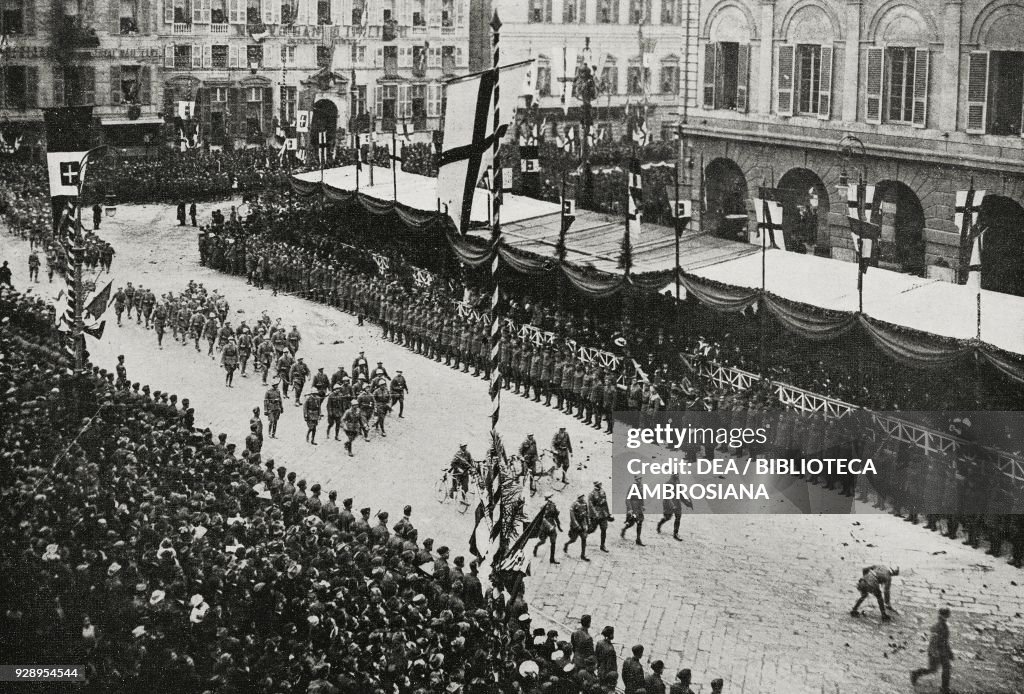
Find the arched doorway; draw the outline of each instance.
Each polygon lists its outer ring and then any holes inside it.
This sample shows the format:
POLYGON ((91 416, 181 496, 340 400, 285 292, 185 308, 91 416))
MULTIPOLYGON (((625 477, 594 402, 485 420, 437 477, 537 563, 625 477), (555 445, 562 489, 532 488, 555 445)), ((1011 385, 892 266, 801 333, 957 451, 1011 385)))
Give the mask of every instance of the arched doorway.
POLYGON ((876 184, 875 201, 876 212, 871 220, 881 226, 881 239, 878 256, 879 262, 894 265, 896 270, 914 274, 923 274, 925 269, 925 241, 924 237, 925 217, 920 200, 911 188, 899 181, 885 180, 876 184))
POLYGON ((717 236, 734 240, 746 241, 748 188, 746 179, 740 167, 730 159, 719 158, 710 162, 705 168, 705 196, 707 207, 704 213, 704 229, 710 231, 717 236))
POLYGON ((983 289, 1024 296, 1024 208, 1011 198, 997 195, 987 195, 983 200, 978 219, 980 228, 985 229, 982 246, 981 263, 981 280, 983 289))
POLYGON ((787 250, 801 252, 813 252, 816 246, 828 247, 829 243, 829 229, 828 224, 830 201, 827 188, 819 176, 809 169, 795 168, 788 171, 778 182, 778 193, 783 206, 783 221, 787 250))
POLYGON ((329 150, 333 151, 335 145, 335 141, 338 119, 338 109, 334 102, 329 99, 319 99, 314 104, 310 130, 311 136, 311 140, 315 141, 316 133, 327 131, 328 145, 329 150))

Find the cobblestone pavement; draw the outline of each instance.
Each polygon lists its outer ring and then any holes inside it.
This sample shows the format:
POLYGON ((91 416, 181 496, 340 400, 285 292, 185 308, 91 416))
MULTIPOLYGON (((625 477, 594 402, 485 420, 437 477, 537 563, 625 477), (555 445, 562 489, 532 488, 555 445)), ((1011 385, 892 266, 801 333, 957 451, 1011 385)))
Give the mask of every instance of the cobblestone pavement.
MULTIPOLYGON (((954 691, 989 694, 1024 692, 1024 573, 982 553, 888 515, 826 516, 686 515, 680 543, 654 533, 657 513, 649 513, 644 528, 645 548, 618 538, 618 523, 609 527, 609 554, 596 551, 597 536, 591 536, 590 563, 580 562, 576 548, 555 567, 542 558, 534 562, 527 597, 540 621, 573 627, 582 613, 593 614, 594 632, 614 623, 619 645, 646 644, 649 658, 665 660, 668 674, 689 666, 701 694, 715 676, 726 679, 726 692, 831 694, 911 692, 908 671, 924 663, 928 631, 938 605, 953 607, 954 691), (859 620, 849 617, 861 566, 880 562, 901 565, 892 600, 900 613, 891 624, 881 624, 872 605, 859 620)), ((161 292, 181 290, 190 278, 222 291, 231 303, 231 322, 254 321, 264 309, 301 329, 304 339, 301 351, 312 368, 348 366, 361 348, 392 371, 403 368, 411 388, 404 419, 390 418, 387 438, 356 443, 356 457, 346 457, 340 443, 325 440, 318 446, 306 445, 300 407, 286 406, 278 439, 266 441, 265 453, 314 482, 398 517, 405 502, 414 505, 413 521, 421 532, 465 555, 472 517, 434 499, 434 484, 460 441, 482 456, 489 436, 488 401, 484 382, 413 354, 382 339, 376 326, 359 327, 351 315, 294 297, 253 289, 242 280, 199 267, 194 230, 175 227, 173 206, 123 206, 99 231, 118 251, 113 267, 116 284, 132 281, 161 292)), ((90 345, 94 362, 112 370, 117 354, 125 354, 131 378, 191 399, 203 425, 242 444, 251 407, 262 404, 263 387, 257 378, 235 378, 236 388, 226 389, 217 362, 167 338, 160 352, 153 334, 132 323, 117 329, 112 312, 102 343, 90 345)), ((508 394, 503 396, 501 432, 511 450, 531 431, 545 447, 558 426, 567 426, 583 470, 572 469, 573 484, 555 497, 567 530, 570 501, 596 479, 611 480, 611 437, 525 399, 508 394)), ((2 257, 11 261, 16 287, 26 286, 27 243, 0 232, 2 257)), ((923 678, 917 692, 938 692, 937 678, 923 678)), ((33 289, 54 298, 62 285, 45 283, 33 289)), ((214 205, 201 205, 201 218, 207 218, 214 205)))

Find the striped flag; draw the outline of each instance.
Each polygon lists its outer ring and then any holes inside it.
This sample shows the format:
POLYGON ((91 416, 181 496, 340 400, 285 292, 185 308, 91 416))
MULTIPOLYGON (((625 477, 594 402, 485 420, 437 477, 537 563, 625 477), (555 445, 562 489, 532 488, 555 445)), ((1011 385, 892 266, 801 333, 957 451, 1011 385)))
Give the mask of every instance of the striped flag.
POLYGON ((981 289, 981 258, 983 230, 978 228, 978 220, 981 206, 986 194, 986 190, 974 190, 973 183, 967 191, 956 191, 954 217, 961 239, 961 260, 966 262, 967 273, 962 273, 966 285, 981 289))
POLYGON ((756 218, 758 233, 754 241, 755 245, 760 245, 764 248, 778 248, 782 250, 786 250, 782 223, 783 217, 782 205, 776 201, 759 198, 752 198, 756 218))
POLYGON ((329 153, 327 131, 321 131, 318 133, 317 148, 319 161, 322 167, 327 165, 329 153))
POLYGON ((847 188, 848 217, 853 218, 870 221, 875 211, 875 186, 870 184, 862 183, 850 184, 847 188))
POLYGON ((643 195, 642 188, 642 177, 639 159, 633 159, 630 163, 630 168, 628 174, 628 207, 627 216, 629 229, 634 241, 639 239, 641 228, 643 195))
POLYGON ((966 285, 981 290, 981 261, 982 245, 985 229, 980 229, 970 235, 974 238, 971 239, 971 252, 967 268, 968 270, 966 281, 966 285))
POLYGON ((870 265, 873 257, 874 251, 881 234, 880 226, 860 219, 852 217, 849 219, 855 250, 859 248, 858 259, 861 274, 865 273, 870 265))

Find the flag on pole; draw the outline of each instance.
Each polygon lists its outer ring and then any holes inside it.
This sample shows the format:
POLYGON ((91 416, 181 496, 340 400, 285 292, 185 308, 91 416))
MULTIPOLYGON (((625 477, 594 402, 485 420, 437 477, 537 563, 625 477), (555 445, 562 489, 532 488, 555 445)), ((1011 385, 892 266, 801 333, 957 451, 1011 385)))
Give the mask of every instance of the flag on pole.
POLYGON ((848 216, 852 218, 860 219, 864 221, 870 221, 875 211, 875 193, 876 189, 874 185, 863 183, 851 184, 847 187, 847 194, 848 216))
POLYGON ((437 195, 441 203, 447 206, 448 213, 456 227, 461 231, 468 230, 474 191, 482 172, 490 166, 494 157, 493 143, 505 136, 509 122, 514 120, 519 90, 531 61, 524 61, 498 68, 457 78, 446 83, 446 102, 443 143, 437 180, 437 195), (494 87, 499 80, 509 88, 499 90, 500 103, 493 104, 494 87), (495 109, 502 114, 503 123, 493 123, 495 109))
POLYGON ((98 320, 102 316, 110 301, 112 281, 107 286, 93 297, 85 308, 86 312, 98 320))
POLYGON ((494 566, 494 570, 508 572, 517 572, 528 575, 530 571, 530 563, 531 553, 526 551, 530 539, 538 535, 544 519, 544 509, 542 508, 526 526, 518 537, 508 548, 504 555, 494 566))
POLYGON ((43 109, 47 136, 47 166, 51 197, 66 196, 78 197, 79 185, 84 180, 86 163, 85 156, 89 149, 89 135, 93 106, 77 106, 47 109, 43 109))
POLYGON ((981 205, 986 194, 986 190, 974 190, 973 186, 967 190, 956 191, 955 198, 955 209, 954 218, 957 229, 962 239, 966 241, 973 228, 977 223, 981 205))
POLYGON ((297 110, 296 129, 296 133, 308 133, 310 130, 310 111, 306 110, 297 110))
POLYGON ((639 159, 631 159, 628 175, 628 206, 627 217, 629 230, 634 242, 640 237, 643 195, 642 190, 642 177, 639 159))
POLYGON ((786 250, 782 223, 783 217, 782 205, 776 201, 759 198, 753 198, 753 202, 758 232, 754 241, 754 245, 760 245, 765 248, 778 248, 782 250, 786 250))
POLYGON ((881 234, 881 226, 851 216, 849 220, 855 251, 859 251, 858 256, 859 267, 861 274, 866 273, 867 269, 872 262, 874 251, 881 234))
POLYGON ((986 229, 980 229, 971 233, 971 250, 966 281, 966 285, 981 290, 981 258, 983 238, 986 229))
POLYGON ((575 154, 576 144, 576 132, 574 126, 567 126, 564 131, 564 136, 559 136, 558 141, 558 145, 561 150, 571 156, 575 154))
POLYGON ((644 118, 642 115, 636 115, 632 120, 632 128, 631 135, 632 139, 637 145, 642 146, 648 144, 650 138, 644 118))
POLYGON ((675 200, 669 199, 668 202, 670 206, 672 217, 676 219, 685 220, 684 223, 688 223, 692 218, 692 201, 688 200, 675 200))
POLYGON ((318 158, 322 166, 325 166, 329 157, 329 145, 326 131, 320 131, 318 134, 317 144, 318 158))

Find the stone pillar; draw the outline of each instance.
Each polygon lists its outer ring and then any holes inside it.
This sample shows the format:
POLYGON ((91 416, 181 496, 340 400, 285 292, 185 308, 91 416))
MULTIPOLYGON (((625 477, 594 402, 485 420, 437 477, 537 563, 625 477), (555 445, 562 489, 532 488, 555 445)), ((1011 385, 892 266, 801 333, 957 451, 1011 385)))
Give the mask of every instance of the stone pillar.
POLYGON ((843 100, 841 121, 846 122, 857 122, 857 114, 858 98, 860 93, 859 82, 861 30, 862 0, 847 0, 846 8, 845 47, 845 52, 843 76, 843 100))
POLYGON ((775 0, 761 0, 761 18, 759 34, 761 40, 758 58, 758 79, 756 104, 750 110, 757 113, 770 114, 773 110, 773 98, 775 79, 773 68, 774 54, 774 38, 775 0))
MULTIPOLYGON (((962 0, 947 0, 944 8, 943 23, 943 50, 941 62, 941 69, 936 71, 941 77, 940 86, 929 96, 933 99, 931 108, 937 108, 938 113, 937 124, 940 129, 951 132, 956 130, 959 95, 959 72, 961 41, 961 24, 962 0)), ((932 84, 936 84, 933 79, 932 84)))

